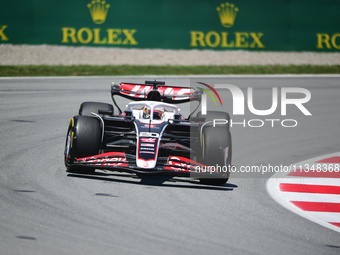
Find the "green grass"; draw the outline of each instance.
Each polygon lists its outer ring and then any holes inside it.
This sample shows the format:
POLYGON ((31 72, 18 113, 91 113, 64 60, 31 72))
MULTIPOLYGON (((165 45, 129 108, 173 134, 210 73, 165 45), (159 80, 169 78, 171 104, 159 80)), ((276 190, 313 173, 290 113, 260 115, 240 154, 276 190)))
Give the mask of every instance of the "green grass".
POLYGON ((340 74, 340 65, 328 66, 295 65, 250 66, 134 66, 130 65, 112 66, 100 66, 80 65, 78 66, 0 66, 0 76, 14 77, 21 76, 104 76, 140 75, 217 75, 240 74, 340 74))

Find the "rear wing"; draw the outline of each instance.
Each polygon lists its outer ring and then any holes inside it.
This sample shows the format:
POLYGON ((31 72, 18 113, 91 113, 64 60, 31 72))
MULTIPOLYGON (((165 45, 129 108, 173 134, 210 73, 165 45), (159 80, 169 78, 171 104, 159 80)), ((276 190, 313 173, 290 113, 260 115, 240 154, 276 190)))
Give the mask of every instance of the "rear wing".
POLYGON ((112 97, 115 103, 114 97, 115 95, 120 96, 135 101, 150 100, 157 101, 161 101, 167 103, 183 103, 191 101, 201 101, 202 91, 198 89, 189 87, 165 86, 165 82, 150 82, 146 81, 146 84, 142 84, 128 83, 122 82, 118 84, 116 83, 112 83, 111 90, 112 97), (160 93, 160 98, 154 99, 150 99, 150 94, 155 91, 160 93))

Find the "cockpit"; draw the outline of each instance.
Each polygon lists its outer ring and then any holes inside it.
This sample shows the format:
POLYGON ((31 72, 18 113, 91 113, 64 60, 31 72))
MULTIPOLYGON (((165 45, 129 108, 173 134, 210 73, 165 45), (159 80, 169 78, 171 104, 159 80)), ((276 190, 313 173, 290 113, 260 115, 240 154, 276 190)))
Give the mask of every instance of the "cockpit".
POLYGON ((142 101, 138 102, 132 102, 127 105, 127 109, 128 111, 132 111, 132 115, 137 119, 145 119, 158 120, 167 121, 170 119, 174 119, 176 114, 179 114, 179 110, 177 106, 170 104, 161 102, 147 101, 142 101))

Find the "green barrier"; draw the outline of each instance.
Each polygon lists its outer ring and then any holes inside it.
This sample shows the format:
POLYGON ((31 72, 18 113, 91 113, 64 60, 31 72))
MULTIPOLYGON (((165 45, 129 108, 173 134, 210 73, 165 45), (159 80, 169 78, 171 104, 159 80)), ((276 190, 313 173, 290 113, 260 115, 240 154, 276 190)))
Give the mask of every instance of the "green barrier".
POLYGON ((18 0, 2 2, 0 12, 0 43, 15 44, 41 44, 79 46, 115 47, 134 48, 189 49, 238 50, 273 51, 340 51, 340 0, 232 0, 228 1, 208 0, 147 0, 101 0, 45 1, 41 0, 29 1, 18 0))

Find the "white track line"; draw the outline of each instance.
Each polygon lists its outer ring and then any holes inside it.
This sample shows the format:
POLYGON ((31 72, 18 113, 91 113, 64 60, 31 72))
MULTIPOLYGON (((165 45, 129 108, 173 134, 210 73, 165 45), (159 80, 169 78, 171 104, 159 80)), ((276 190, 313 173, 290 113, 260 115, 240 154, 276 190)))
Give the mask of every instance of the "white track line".
POLYGON ((284 196, 290 201, 295 201, 314 202, 319 202, 336 203, 340 203, 340 195, 327 194, 323 194, 305 193, 298 193, 288 192, 284 192, 284 196))
POLYGON ((0 80, 16 79, 20 80, 21 79, 76 79, 86 79, 84 80, 93 79, 112 79, 116 80, 129 78, 136 79, 155 78, 172 79, 195 78, 340 78, 340 74, 267 74, 269 75, 263 74, 256 75, 248 74, 243 75, 153 75, 119 76, 53 76, 31 77, 0 77, 0 80))
MULTIPOLYGON (((340 213, 331 213, 331 212, 326 214, 322 212, 309 212, 307 213, 314 217, 327 222, 336 222, 340 223, 340 213)), ((337 231, 339 232, 339 227, 336 228, 338 229, 337 231)))
POLYGON ((310 185, 317 185, 336 186, 340 186, 340 178, 322 178, 304 177, 289 177, 287 178, 281 178, 281 183, 301 184, 310 185))

